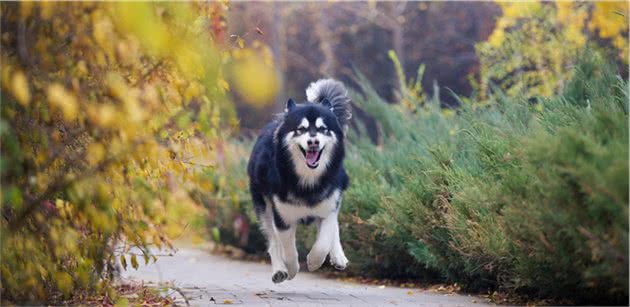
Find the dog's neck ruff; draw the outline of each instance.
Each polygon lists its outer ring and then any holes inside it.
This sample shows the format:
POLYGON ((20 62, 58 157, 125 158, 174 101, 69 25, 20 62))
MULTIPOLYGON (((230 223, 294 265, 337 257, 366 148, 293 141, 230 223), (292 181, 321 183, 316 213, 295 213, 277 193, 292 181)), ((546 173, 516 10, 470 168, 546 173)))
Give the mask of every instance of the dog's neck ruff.
MULTIPOLYGON (((319 181, 325 171, 325 165, 320 165, 314 169, 308 167, 303 163, 296 163, 295 170, 299 180, 298 184, 305 188, 309 188, 313 187, 318 184, 319 181)), ((293 159, 300 158, 292 152, 291 153, 293 159)))

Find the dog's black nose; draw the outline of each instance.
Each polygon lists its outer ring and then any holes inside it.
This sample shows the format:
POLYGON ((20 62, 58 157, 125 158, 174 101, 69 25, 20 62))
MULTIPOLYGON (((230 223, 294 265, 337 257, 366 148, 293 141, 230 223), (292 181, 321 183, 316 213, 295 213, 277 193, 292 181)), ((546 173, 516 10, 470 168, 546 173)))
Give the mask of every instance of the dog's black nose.
POLYGON ((314 146, 312 145, 318 146, 319 144, 319 140, 315 139, 313 140, 309 139, 308 141, 307 139, 307 145, 310 146, 314 146))

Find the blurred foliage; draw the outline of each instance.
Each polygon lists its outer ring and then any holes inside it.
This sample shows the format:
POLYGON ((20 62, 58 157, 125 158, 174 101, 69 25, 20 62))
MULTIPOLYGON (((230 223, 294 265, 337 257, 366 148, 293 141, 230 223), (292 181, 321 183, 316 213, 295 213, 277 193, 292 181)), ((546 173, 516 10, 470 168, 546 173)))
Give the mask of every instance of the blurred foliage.
POLYGON ((605 50, 611 50, 608 55, 620 63, 628 65, 628 2, 623 1, 603 2, 575 2, 571 1, 547 2, 497 2, 503 12, 487 42, 479 43, 476 47, 480 62, 479 82, 474 86, 481 100, 485 100, 492 91, 493 85, 502 90, 510 97, 524 95, 528 97, 549 96, 565 86, 565 82, 570 79, 580 53, 585 47, 610 46, 605 50))
POLYGON ((211 167, 206 158, 212 150, 211 142, 236 124, 233 108, 225 97, 226 86, 222 74, 221 64, 226 58, 219 49, 224 38, 226 3, 107 3, 3 2, 0 6, 2 18, 2 78, 0 136, 2 147, 0 166, 2 185, 2 202, 0 226, 1 262, 1 296, 4 302, 35 304, 69 297, 77 289, 105 290, 116 271, 116 263, 134 268, 153 260, 149 246, 170 248, 169 237, 181 235, 191 217, 200 215, 203 210, 189 195, 192 190, 212 190, 212 184, 203 171, 211 167))
POLYGON ((394 50, 389 50, 388 55, 394 65, 399 85, 399 90, 396 94, 396 99, 400 104, 402 106, 411 112, 415 112, 426 102, 426 95, 423 89, 422 85, 425 69, 425 65, 421 64, 418 69, 416 79, 407 80, 404 70, 394 50))
POLYGON ((274 102, 278 89, 279 81, 274 66, 273 56, 270 49, 259 41, 254 41, 250 48, 244 48, 244 41, 238 37, 237 42, 239 48, 231 52, 230 63, 227 69, 230 82, 235 85, 235 90, 243 99, 247 104, 259 108, 268 105, 274 102))

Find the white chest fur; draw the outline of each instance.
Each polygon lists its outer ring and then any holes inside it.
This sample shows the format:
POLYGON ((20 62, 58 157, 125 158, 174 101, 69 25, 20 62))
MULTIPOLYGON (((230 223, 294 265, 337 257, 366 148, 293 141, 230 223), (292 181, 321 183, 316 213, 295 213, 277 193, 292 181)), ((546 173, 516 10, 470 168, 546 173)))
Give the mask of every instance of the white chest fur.
POLYGON ((314 206, 308 206, 299 202, 290 200, 293 198, 291 198, 286 202, 281 201, 277 196, 273 196, 273 201, 277 212, 286 224, 295 224, 299 219, 311 216, 324 218, 337 210, 337 205, 340 195, 340 190, 335 190, 331 195, 314 206))

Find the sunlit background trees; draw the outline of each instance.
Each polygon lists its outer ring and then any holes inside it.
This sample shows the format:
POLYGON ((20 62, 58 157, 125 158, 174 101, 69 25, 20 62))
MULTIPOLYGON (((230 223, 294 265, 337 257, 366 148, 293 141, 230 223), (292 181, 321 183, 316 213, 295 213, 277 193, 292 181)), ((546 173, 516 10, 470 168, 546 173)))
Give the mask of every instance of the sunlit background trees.
MULTIPOLYGON (((325 75, 341 79, 352 88, 355 112, 347 165, 353 179, 341 213, 342 240, 349 253, 351 274, 455 283, 469 290, 511 293, 568 302, 628 302, 628 271, 628 3, 619 2, 442 3, 401 1, 397 2, 317 3, 50 3, 1 3, 1 75, 0 168, 2 188, 0 286, 3 303, 58 303, 78 295, 105 294, 116 302, 111 285, 119 269, 132 269, 154 260, 152 247, 170 248, 173 239, 185 237, 238 247, 248 253, 261 254, 265 249, 249 201, 245 168, 253 134, 280 109, 288 96, 302 101, 306 84, 325 75)), ((301 247, 313 240, 309 229, 302 229, 301 247)))

